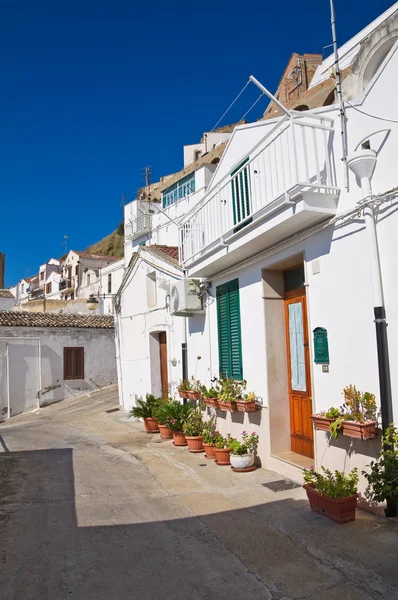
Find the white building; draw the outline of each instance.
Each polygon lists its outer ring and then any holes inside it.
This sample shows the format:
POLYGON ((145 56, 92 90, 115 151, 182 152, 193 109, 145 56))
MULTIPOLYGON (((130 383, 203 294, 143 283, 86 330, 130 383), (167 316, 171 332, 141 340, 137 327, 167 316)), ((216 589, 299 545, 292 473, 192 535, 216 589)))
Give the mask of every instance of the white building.
POLYGON ((100 284, 100 278, 99 273, 101 268, 120 259, 110 256, 102 256, 93 254, 86 251, 78 252, 70 250, 62 266, 61 297, 63 299, 70 300, 87 298, 91 295, 98 297, 100 284))
MULTIPOLYGON (((205 317, 190 317, 188 331, 188 371, 209 384, 212 377, 221 373, 247 380, 249 390, 254 390, 263 400, 262 411, 245 415, 243 425, 239 412, 218 420, 219 430, 237 436, 248 426, 260 433, 260 457, 264 466, 300 481, 300 468, 313 464, 348 470, 354 466, 364 468, 380 448, 380 440, 365 441, 342 438, 336 441, 324 432, 313 432, 310 415, 343 404, 342 389, 352 382, 361 390, 375 393, 380 406, 379 376, 374 307, 380 305, 374 273, 378 270, 366 232, 371 218, 361 203, 366 187, 342 161, 339 106, 333 105, 236 127, 205 195, 185 216, 180 231, 182 265, 188 278, 201 279, 209 288, 205 317), (329 345, 329 361, 315 362, 314 329, 325 328, 329 345), (198 366, 196 356, 202 357, 198 366)), ((342 67, 352 69, 342 85, 346 99, 348 156, 363 163, 378 159, 371 182, 386 313, 391 366, 398 360, 398 319, 395 265, 398 197, 396 163, 398 148, 398 116, 394 94, 398 91, 398 3, 338 50, 342 67)), ((329 57, 317 68, 311 85, 321 84, 334 60, 329 57)), ((390 369, 394 417, 398 420, 398 381, 396 371, 390 369)))
POLYGON ((116 369, 113 316, 58 315, 59 314, 0 311, 0 371, 2 375, 0 383, 0 416, 5 417, 12 416, 27 410, 42 406, 116 383, 117 379, 116 369))
POLYGON ((13 293, 8 289, 0 289, 0 311, 3 310, 13 310, 14 307, 16 302, 16 299, 13 293))
POLYGON ((114 313, 114 298, 122 282, 124 271, 124 258, 111 263, 105 267, 100 269, 99 300, 100 305, 98 309, 99 313, 105 315, 114 313))
POLYGON ((228 140, 233 130, 236 125, 232 125, 230 126, 226 126, 211 132, 205 132, 202 137, 199 143, 184 146, 183 151, 184 163, 184 167, 196 162, 210 151, 215 149, 218 146, 228 140))

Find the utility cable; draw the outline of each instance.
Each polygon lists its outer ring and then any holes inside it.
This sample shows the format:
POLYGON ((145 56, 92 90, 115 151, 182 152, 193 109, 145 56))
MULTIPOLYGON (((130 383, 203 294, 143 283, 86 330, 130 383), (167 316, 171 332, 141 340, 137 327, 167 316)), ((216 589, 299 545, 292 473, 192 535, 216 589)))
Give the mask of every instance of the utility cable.
POLYGON ((240 121, 242 121, 254 107, 257 103, 257 102, 266 94, 262 93, 260 95, 255 101, 245 114, 241 117, 240 121))
POLYGON ((219 124, 235 103, 242 94, 246 88, 250 83, 250 80, 248 80, 248 81, 236 97, 224 113, 221 117, 217 122, 211 131, 212 132, 216 129, 219 124))
POLYGON ((352 108, 358 112, 372 118, 374 118, 382 121, 394 123, 398 123, 398 120, 395 120, 386 118, 368 113, 358 108, 352 104, 346 99, 344 101, 352 108))

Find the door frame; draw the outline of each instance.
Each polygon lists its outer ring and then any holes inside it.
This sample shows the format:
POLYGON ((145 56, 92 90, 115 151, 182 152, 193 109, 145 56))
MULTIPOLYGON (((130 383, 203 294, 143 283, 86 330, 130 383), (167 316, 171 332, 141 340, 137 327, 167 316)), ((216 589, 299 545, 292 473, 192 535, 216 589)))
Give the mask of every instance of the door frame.
POLYGON ((161 331, 158 333, 159 345, 160 374, 161 388, 161 394, 166 401, 168 399, 169 383, 168 363, 167 342, 167 331, 161 331))

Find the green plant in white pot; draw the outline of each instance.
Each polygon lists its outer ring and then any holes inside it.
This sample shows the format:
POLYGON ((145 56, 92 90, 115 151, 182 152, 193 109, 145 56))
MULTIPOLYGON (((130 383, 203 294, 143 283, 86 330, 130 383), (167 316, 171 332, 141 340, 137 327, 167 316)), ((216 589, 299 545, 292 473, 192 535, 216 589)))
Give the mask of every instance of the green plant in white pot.
POLYGON ((229 446, 231 450, 230 458, 231 466, 234 469, 242 470, 254 467, 255 454, 257 450, 259 441, 259 436, 254 432, 250 434, 243 430, 242 435, 242 442, 235 439, 231 439, 229 446))

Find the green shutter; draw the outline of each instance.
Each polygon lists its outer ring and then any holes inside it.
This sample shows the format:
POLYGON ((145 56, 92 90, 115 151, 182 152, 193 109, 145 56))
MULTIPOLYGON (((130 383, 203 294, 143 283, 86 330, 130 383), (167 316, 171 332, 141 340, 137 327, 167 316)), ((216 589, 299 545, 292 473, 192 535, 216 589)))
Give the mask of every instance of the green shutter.
POLYGON ((251 193, 250 180, 249 165, 242 169, 249 160, 249 156, 236 168, 230 174, 232 178, 231 182, 234 225, 239 225, 233 230, 236 232, 249 223, 251 220, 241 225, 238 224, 246 218, 250 216, 251 212, 250 199, 251 201, 251 193), (236 173, 241 169, 240 173, 236 173))
POLYGON ((241 336, 240 312, 239 289, 239 280, 237 279, 217 287, 217 305, 218 327, 219 351, 219 366, 220 376, 224 376, 231 377, 237 380, 243 380, 241 336))

